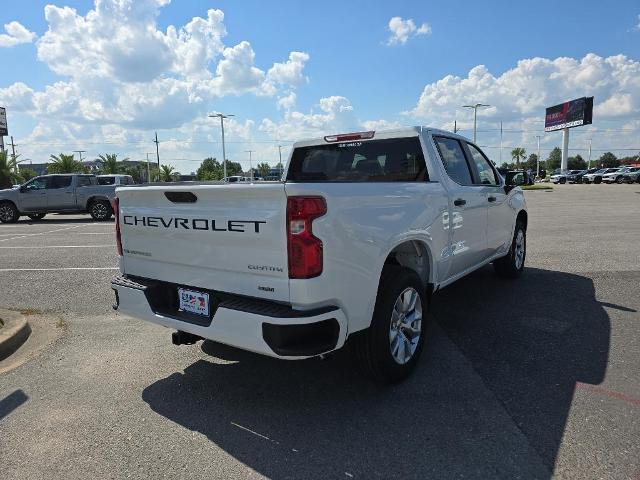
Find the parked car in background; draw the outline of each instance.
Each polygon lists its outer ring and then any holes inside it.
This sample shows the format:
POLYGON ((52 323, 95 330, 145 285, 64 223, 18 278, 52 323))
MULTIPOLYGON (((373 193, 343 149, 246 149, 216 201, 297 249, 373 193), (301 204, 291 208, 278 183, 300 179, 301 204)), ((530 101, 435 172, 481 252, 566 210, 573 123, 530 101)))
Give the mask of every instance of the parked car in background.
POLYGON ((614 183, 614 182, 619 184, 623 183, 624 179, 624 174, 628 172, 630 167, 620 167, 611 172, 607 173, 602 176, 602 182, 610 184, 614 183))
POLYGON ((582 172, 581 170, 565 170, 551 175, 550 179, 552 183, 556 184, 561 183, 559 184, 564 184, 568 182, 575 183, 576 175, 582 172))
POLYGON ((597 168, 590 168, 592 169, 581 170, 580 173, 579 173, 574 176, 573 183, 586 183, 583 180, 585 175, 589 174, 594 173, 599 169, 597 168))
POLYGON ((0 223, 12 223, 17 222, 20 216, 25 215, 34 220, 40 220, 48 213, 88 213, 96 220, 108 220, 113 214, 111 201, 115 195, 115 185, 98 185, 96 176, 87 174, 55 174, 35 177, 18 188, 0 190, 0 223))
POLYGON ((625 181, 630 184, 635 182, 640 183, 640 167, 631 167, 629 171, 623 175, 625 181))
POLYGON ((134 185, 135 183, 133 177, 129 175, 117 174, 106 174, 102 175, 97 175, 97 185, 114 185, 118 186, 123 185, 134 185))
POLYGON ((568 183, 574 183, 572 184, 580 183, 582 176, 587 172, 584 170, 571 170, 567 173, 566 178, 568 183))
POLYGON ((598 184, 602 182, 602 178, 604 174, 609 174, 607 173, 615 172, 618 168, 602 168, 591 174, 585 174, 582 178, 583 183, 594 183, 598 184))

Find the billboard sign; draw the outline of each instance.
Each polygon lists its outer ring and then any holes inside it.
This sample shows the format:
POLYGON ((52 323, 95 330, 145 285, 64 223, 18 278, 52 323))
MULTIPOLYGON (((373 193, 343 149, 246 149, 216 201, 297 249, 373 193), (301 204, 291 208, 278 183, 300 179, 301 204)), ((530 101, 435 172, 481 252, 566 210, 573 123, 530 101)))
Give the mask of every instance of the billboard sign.
POLYGON ((582 97, 546 109, 545 122, 545 131, 547 132, 584 125, 592 124, 593 97, 582 97))
POLYGON ((0 136, 4 136, 8 135, 8 130, 6 116, 6 110, 4 107, 0 107, 0 136))

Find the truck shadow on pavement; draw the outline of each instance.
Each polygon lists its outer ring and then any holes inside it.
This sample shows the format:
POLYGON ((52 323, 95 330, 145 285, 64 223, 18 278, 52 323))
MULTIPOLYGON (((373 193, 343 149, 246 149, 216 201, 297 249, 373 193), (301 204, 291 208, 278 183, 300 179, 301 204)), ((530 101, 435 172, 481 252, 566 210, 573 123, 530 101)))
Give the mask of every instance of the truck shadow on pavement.
POLYGON ((496 278, 491 268, 485 268, 443 290, 434 297, 428 345, 412 378, 393 388, 372 384, 355 373, 345 352, 339 352, 328 361, 286 362, 259 356, 207 341, 201 349, 216 359, 196 361, 181 373, 175 373, 145 388, 142 397, 155 412, 186 428, 204 434, 220 448, 260 474, 273 478, 463 478, 550 478, 577 382, 597 384, 603 380, 608 358, 610 326, 608 316, 595 298, 592 280, 579 275, 529 268, 520 280, 512 282, 496 278))

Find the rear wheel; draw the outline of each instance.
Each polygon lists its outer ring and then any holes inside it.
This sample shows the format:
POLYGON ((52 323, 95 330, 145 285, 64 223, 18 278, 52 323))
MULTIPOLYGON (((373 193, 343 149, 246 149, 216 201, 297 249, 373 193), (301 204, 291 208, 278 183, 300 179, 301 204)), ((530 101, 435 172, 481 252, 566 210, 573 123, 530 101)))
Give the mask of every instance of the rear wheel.
POLYGON ((360 371, 366 376, 376 381, 387 383, 396 383, 410 375, 417 363, 423 348, 425 338, 427 303, 425 288, 422 281, 414 271, 406 268, 391 265, 385 267, 382 274, 371 324, 368 329, 354 334, 350 340, 351 353, 360 371))
POLYGON ((600 177, 595 177, 594 182, 596 184, 600 184, 602 182, 602 178, 600 177))
POLYGON ((34 214, 30 214, 27 216, 33 220, 40 220, 44 218, 46 214, 47 213, 38 213, 34 214))
POLYGON ((615 181, 617 182, 615 183, 622 184, 624 179, 623 176, 618 176, 615 181))
POLYGON ((89 212, 91 216, 94 220, 101 221, 108 220, 112 215, 113 211, 111 206, 109 202, 105 200, 99 200, 92 203, 89 208, 89 212))
POLYGON ((565 179, 567 178, 561 178, 559 181, 560 184, 565 184, 567 180, 565 179))
POLYGON ((508 278, 517 278, 523 273, 526 254, 526 231, 523 221, 517 220, 515 230, 510 249, 507 255, 496 260, 493 263, 496 273, 500 276, 508 278))
POLYGON ((20 216, 19 212, 15 206, 12 202, 0 202, 0 222, 5 223, 13 223, 17 222, 20 216))

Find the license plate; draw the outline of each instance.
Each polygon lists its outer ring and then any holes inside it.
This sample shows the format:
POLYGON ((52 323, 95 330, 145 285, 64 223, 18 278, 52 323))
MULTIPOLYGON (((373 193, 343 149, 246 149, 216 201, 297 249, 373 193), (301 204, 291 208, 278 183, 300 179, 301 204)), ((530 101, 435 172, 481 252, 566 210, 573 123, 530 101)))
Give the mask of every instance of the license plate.
POLYGON ((179 310, 205 316, 209 316, 209 294, 180 288, 178 289, 179 303, 179 310))

